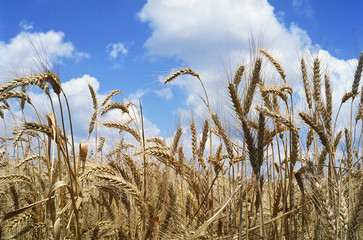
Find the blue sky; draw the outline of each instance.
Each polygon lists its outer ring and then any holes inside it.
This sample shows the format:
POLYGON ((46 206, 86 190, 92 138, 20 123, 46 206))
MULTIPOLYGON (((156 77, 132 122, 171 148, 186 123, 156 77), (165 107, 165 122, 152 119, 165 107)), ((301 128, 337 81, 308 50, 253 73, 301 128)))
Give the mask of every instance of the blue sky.
POLYGON ((331 0, 328 5, 326 1, 298 0, 287 1, 271 0, 151 0, 95 1, 59 0, 0 0, 0 76, 6 76, 13 66, 23 67, 28 65, 32 52, 27 50, 28 38, 40 43, 52 57, 57 58, 59 75, 70 91, 75 118, 80 120, 78 134, 87 133, 88 126, 81 127, 81 115, 90 118, 91 104, 86 83, 90 83, 95 87, 100 98, 112 90, 119 89, 135 100, 140 98, 144 107, 144 113, 152 133, 171 136, 180 122, 187 124, 191 112, 202 115, 204 107, 194 92, 202 92, 198 82, 188 77, 177 79, 174 84, 162 88, 161 80, 174 71, 186 67, 190 67, 200 74, 206 85, 216 111, 221 111, 226 102, 223 84, 233 73, 238 66, 249 62, 249 43, 252 34, 258 41, 260 46, 269 50, 279 59, 287 72, 289 83, 299 89, 301 85, 297 84, 299 59, 308 51, 312 55, 320 55, 328 60, 333 85, 341 87, 334 94, 338 97, 345 93, 351 85, 352 70, 362 48, 363 31, 362 4, 352 0, 345 1, 331 0))

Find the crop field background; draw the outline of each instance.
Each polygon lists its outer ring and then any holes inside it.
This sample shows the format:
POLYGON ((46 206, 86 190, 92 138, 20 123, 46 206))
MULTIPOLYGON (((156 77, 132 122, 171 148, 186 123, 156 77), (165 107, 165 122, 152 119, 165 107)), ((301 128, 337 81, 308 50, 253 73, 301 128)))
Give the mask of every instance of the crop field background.
POLYGON ((296 90, 287 85, 284 67, 266 50, 257 50, 250 62, 237 68, 232 78, 224 83, 229 115, 221 114, 211 106, 203 79, 190 68, 181 69, 163 80, 166 86, 186 75, 201 85, 203 92, 197 94, 202 100, 206 113, 203 119, 194 119, 187 125, 179 125, 171 141, 158 137, 145 137, 145 132, 142 102, 131 102, 121 89, 112 91, 103 99, 98 99, 93 87, 89 84, 89 94, 93 101, 93 113, 89 122, 84 122, 95 141, 75 143, 70 103, 57 75, 45 67, 42 72, 17 77, 0 86, 0 114, 1 120, 0 157, 0 239, 363 239, 363 138, 363 89, 360 84, 363 67, 363 53, 355 67, 350 89, 339 102, 338 111, 333 111, 333 98, 329 74, 325 72, 320 58, 300 59, 300 80, 304 88, 303 108, 295 109, 296 90), (53 110, 46 114, 37 110, 28 92, 30 88, 39 90, 48 97, 43 103, 53 110), (113 137, 104 136, 98 131, 105 128, 113 131, 113 137), (270 82, 270 72, 278 76, 276 81, 270 82), (112 110, 113 118, 107 117, 112 110))

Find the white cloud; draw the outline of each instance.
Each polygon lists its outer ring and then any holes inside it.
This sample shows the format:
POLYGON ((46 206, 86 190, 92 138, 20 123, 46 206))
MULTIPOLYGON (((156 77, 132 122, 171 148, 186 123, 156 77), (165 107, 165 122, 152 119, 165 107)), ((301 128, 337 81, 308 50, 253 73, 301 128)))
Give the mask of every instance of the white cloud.
POLYGON ((24 31, 28 31, 33 29, 34 27, 33 23, 29 22, 26 20, 21 20, 20 24, 19 25, 24 31))
POLYGON ((107 45, 106 50, 108 53, 111 59, 116 59, 119 54, 126 55, 127 55, 128 51, 124 45, 124 44, 120 42, 118 43, 111 43, 107 45))
MULTIPOLYGON (((297 92, 301 91, 302 87, 300 68, 300 60, 302 56, 312 59, 317 55, 322 56, 322 61, 328 61, 327 65, 332 64, 329 68, 335 96, 342 96, 347 89, 337 87, 339 81, 351 86, 352 79, 347 71, 353 72, 352 60, 346 61, 340 60, 330 56, 329 52, 322 51, 319 45, 313 43, 307 32, 294 23, 287 27, 281 21, 281 15, 274 13, 274 8, 265 0, 193 0, 189 1, 175 0, 166 1, 160 0, 148 0, 138 15, 141 21, 148 23, 152 33, 144 44, 150 55, 154 55, 179 58, 195 71, 199 73, 207 89, 208 94, 213 107, 223 104, 228 100, 224 84, 227 78, 231 79, 238 65, 250 63, 251 41, 258 48, 265 48, 283 65, 288 77, 288 82, 297 92)), ((206 108, 195 93, 196 92, 204 96, 201 86, 197 79, 189 77, 182 77, 174 80, 173 84, 187 92, 186 103, 192 106, 193 110, 201 111, 206 108)), ((264 59, 263 71, 266 75, 277 74, 276 70, 264 59)), ((294 5, 305 8, 307 14, 311 9, 309 1, 293 1, 294 5)))
POLYGON ((173 95, 172 91, 170 87, 164 87, 154 91, 158 96, 167 100, 168 100, 172 99, 173 95))
POLYGON ((64 39, 65 36, 63 32, 56 32, 52 30, 47 32, 31 33, 23 31, 7 43, 0 41, 0 74, 28 74, 31 72, 43 70, 39 69, 41 64, 46 64, 51 69, 54 60, 55 59, 61 60, 63 58, 74 58, 78 61, 84 58, 88 58, 89 57, 88 53, 76 51, 72 43, 73 42, 65 42, 64 39))

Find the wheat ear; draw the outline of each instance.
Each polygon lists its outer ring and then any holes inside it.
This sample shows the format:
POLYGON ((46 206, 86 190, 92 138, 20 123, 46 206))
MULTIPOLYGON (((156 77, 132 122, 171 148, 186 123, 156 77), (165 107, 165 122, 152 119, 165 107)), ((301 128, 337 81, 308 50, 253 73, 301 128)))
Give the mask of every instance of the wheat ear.
POLYGON ((175 72, 166 78, 164 82, 164 85, 169 83, 176 78, 182 75, 186 75, 186 74, 194 76, 198 78, 199 78, 199 75, 190 68, 186 68, 175 72))
POLYGON ((282 79, 286 82, 286 76, 285 72, 279 62, 269 53, 266 50, 260 49, 260 51, 275 67, 279 73, 282 79))
POLYGON ((359 59, 357 68, 355 74, 353 83, 352 88, 352 92, 354 96, 357 94, 360 80, 361 79, 361 75, 363 70, 363 50, 362 52, 359 59))

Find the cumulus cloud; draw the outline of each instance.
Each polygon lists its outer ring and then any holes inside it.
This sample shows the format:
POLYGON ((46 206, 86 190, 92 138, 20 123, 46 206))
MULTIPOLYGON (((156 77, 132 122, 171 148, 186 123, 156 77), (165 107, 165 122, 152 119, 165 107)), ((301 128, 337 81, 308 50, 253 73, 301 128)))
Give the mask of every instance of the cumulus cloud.
MULTIPOLYGON (((149 24, 152 33, 144 44, 150 55, 173 57, 184 60, 187 65, 200 74, 201 78, 204 82, 211 101, 215 103, 217 99, 223 99, 226 79, 231 78, 238 66, 247 64, 250 60, 251 47, 266 48, 283 65, 288 77, 288 83, 295 89, 302 89, 302 84, 300 78, 300 60, 302 56, 312 59, 317 55, 327 56, 323 59, 330 61, 331 66, 329 69, 333 85, 339 81, 348 82, 353 81, 346 72, 348 69, 352 70, 352 61, 343 61, 330 56, 329 52, 323 51, 319 45, 313 43, 307 32, 295 23, 285 26, 279 13, 275 13, 273 7, 265 0, 229 0, 221 1, 217 0, 179 1, 148 0, 138 15, 140 20, 149 24)), ((201 105, 200 98, 195 96, 195 91, 204 96, 200 83, 195 79, 183 77, 175 80, 175 85, 187 92, 188 96, 186 102, 198 109, 201 105)), ((266 60, 263 68, 263 72, 270 75, 277 72, 266 60)), ((311 5, 308 1, 298 1, 294 0, 293 4, 300 7, 307 7, 311 5)), ((344 94, 342 88, 334 88, 336 96, 344 94)))
POLYGON ((111 43, 107 45, 106 50, 108 53, 111 59, 116 59, 119 54, 123 55, 127 55, 128 51, 124 45, 124 44, 120 42, 118 43, 111 43))
POLYGON ((39 71, 40 64, 44 64, 48 65, 47 67, 52 68, 52 60, 57 59, 61 60, 63 58, 73 58, 79 61, 84 58, 88 58, 90 54, 77 51, 71 42, 64 41, 65 35, 63 32, 58 32, 51 30, 47 32, 30 33, 23 31, 13 38, 8 42, 0 41, 0 73, 3 74, 29 74, 29 72, 39 71))
POLYGON ((26 20, 21 20, 20 24, 19 25, 24 31, 28 31, 33 29, 34 27, 33 23, 29 22, 26 20))

